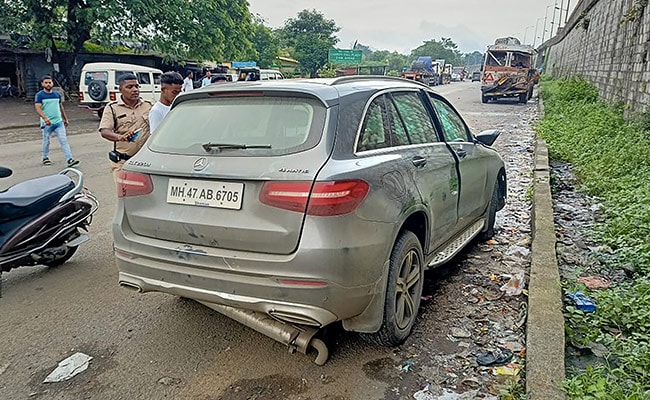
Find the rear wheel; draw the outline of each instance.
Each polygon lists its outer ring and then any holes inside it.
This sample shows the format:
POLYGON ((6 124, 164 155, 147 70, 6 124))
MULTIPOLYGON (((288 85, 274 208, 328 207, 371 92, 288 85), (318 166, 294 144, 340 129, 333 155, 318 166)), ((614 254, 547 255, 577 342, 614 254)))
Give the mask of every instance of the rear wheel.
POLYGON ((484 240, 490 239, 494 236, 495 232, 495 226, 496 214, 500 201, 499 194, 500 190, 498 181, 500 180, 496 180, 491 199, 489 204, 487 213, 486 218, 486 229, 479 234, 479 239, 484 240))
POLYGON ((481 99, 482 103, 488 103, 489 99, 487 96, 483 95, 482 94, 481 99))
POLYGON ((404 231, 399 236, 391 252, 388 278, 382 325, 377 333, 363 335, 368 339, 377 344, 385 346, 394 346, 403 343, 410 334, 418 313, 423 285, 424 261, 421 244, 415 234, 409 231, 404 231))

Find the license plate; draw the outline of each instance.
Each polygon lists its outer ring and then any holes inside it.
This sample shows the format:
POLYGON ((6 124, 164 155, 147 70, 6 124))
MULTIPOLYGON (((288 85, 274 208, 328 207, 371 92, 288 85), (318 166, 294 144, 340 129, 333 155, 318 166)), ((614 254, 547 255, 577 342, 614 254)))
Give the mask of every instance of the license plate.
POLYGON ((213 181, 170 179, 168 185, 167 202, 173 204, 182 204, 196 206, 210 207, 232 209, 237 210, 241 209, 244 184, 240 183, 213 181))

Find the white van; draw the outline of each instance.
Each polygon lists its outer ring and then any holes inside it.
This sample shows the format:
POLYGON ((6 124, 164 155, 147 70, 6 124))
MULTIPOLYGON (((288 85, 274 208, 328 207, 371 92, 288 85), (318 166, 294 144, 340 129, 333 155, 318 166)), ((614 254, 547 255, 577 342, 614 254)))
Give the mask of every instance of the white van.
POLYGON ((79 106, 96 112, 100 118, 107 103, 116 100, 120 94, 117 81, 120 76, 126 73, 131 73, 136 76, 140 85, 140 95, 143 99, 151 101, 153 103, 159 99, 160 93, 160 79, 162 71, 158 69, 139 65, 105 62, 100 63, 88 63, 83 66, 81 73, 79 87, 79 106))
POLYGON ((284 79, 284 77, 280 71, 269 69, 260 69, 260 80, 271 80, 284 79))

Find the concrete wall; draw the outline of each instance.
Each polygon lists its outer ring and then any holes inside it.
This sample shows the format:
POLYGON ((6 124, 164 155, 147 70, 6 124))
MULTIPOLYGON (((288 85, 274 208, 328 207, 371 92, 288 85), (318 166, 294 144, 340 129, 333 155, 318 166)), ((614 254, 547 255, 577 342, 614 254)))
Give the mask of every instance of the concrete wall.
POLYGON ((644 111, 650 103, 650 7, 647 0, 581 0, 563 29, 554 37, 540 46, 539 50, 544 56, 543 62, 546 73, 554 77, 580 76, 593 83, 597 86, 603 98, 612 103, 623 102, 633 111, 644 111))

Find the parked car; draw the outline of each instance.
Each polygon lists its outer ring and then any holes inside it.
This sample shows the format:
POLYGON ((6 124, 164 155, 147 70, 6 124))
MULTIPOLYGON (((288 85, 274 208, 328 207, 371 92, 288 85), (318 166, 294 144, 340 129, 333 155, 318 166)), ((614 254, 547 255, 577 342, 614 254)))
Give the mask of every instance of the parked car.
POLYGON ((260 72, 260 79, 263 80, 273 80, 284 79, 283 75, 280 71, 271 69, 261 69, 260 72))
POLYGON ((480 81, 481 79, 481 72, 479 71, 474 71, 472 74, 471 80, 472 82, 476 81, 480 81))
POLYGON ((104 108, 110 101, 116 101, 119 95, 119 89, 118 80, 120 76, 126 73, 132 73, 137 77, 140 87, 140 96, 145 99, 154 103, 160 98, 160 78, 162 71, 158 69, 145 66, 120 63, 104 62, 100 63, 87 63, 82 68, 79 86, 79 106, 96 112, 101 119, 104 108))
POLYGON ((142 292, 163 292, 194 299, 220 311, 281 341, 281 337, 258 327, 272 323, 316 330, 340 320, 346 330, 361 332, 378 344, 398 345, 407 338, 416 319, 422 291, 424 270, 444 264, 477 236, 488 238, 494 234, 496 212, 504 207, 507 189, 504 162, 491 146, 499 132, 493 129, 474 136, 452 104, 423 84, 398 78, 369 76, 350 76, 330 79, 290 79, 214 85, 180 95, 148 144, 126 163, 118 179, 118 205, 113 225, 114 245, 120 285, 142 292))

